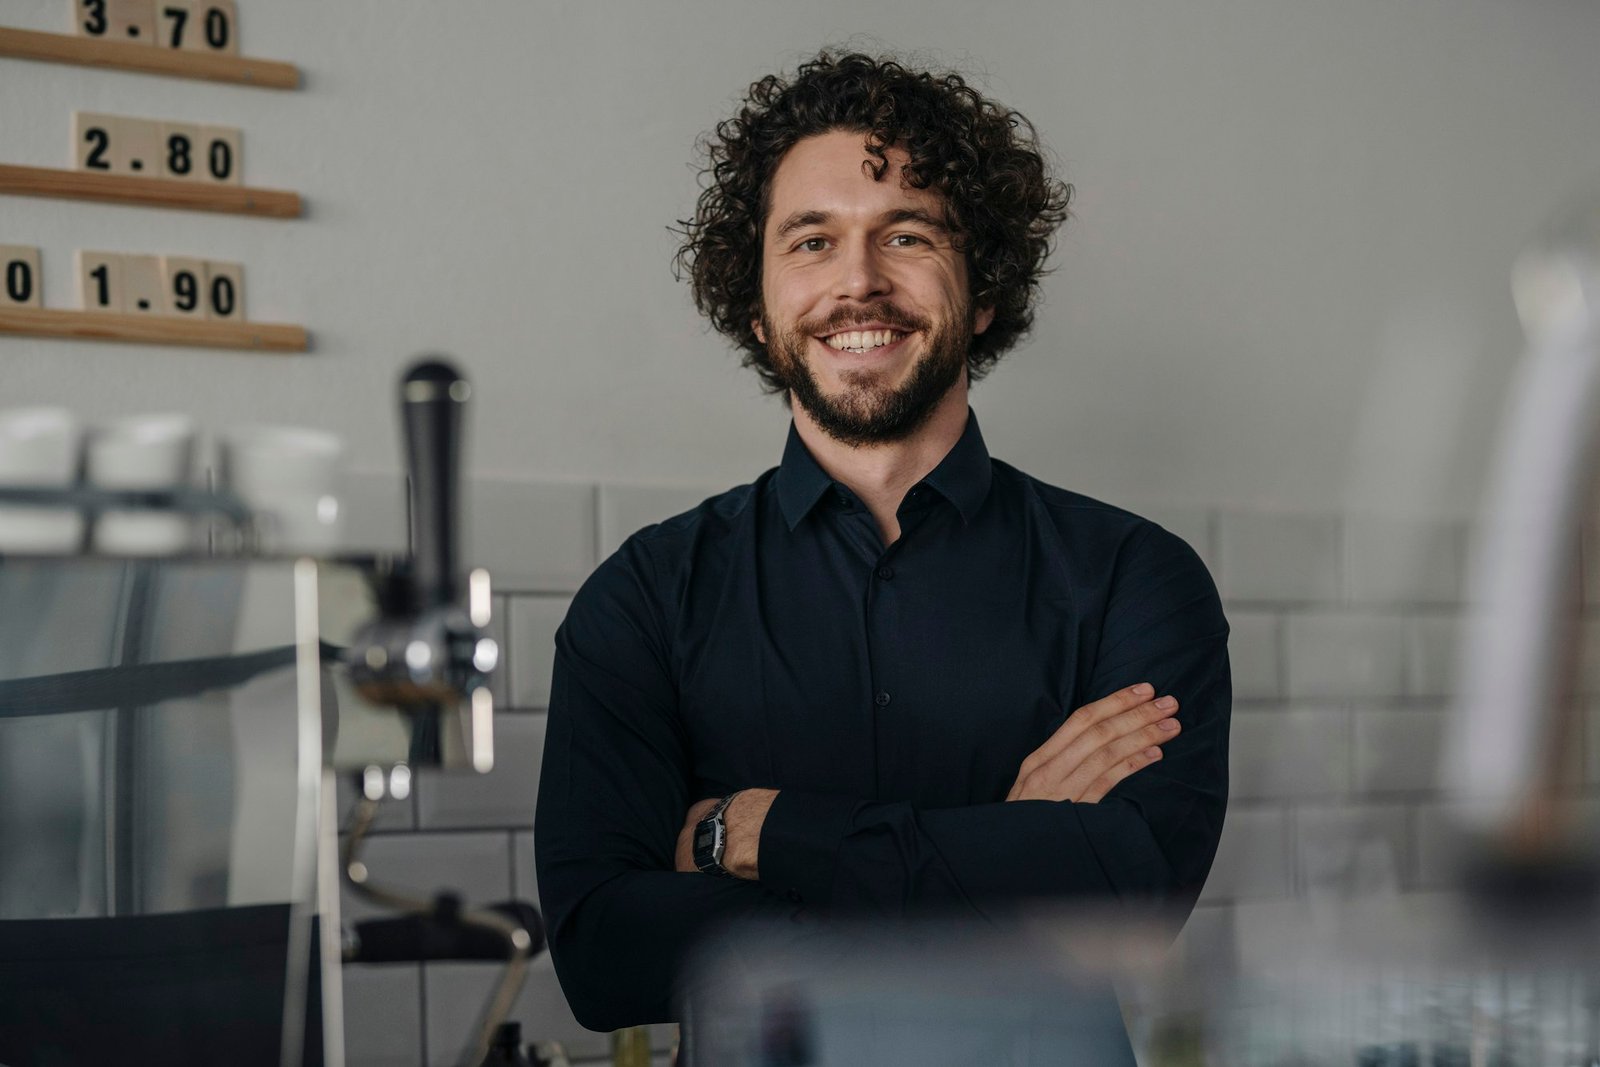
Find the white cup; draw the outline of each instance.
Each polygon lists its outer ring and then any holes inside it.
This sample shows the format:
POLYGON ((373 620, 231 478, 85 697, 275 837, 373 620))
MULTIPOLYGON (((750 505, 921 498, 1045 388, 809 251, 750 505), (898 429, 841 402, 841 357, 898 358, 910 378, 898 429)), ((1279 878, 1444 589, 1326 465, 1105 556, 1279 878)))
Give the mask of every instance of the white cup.
POLYGON ((260 549, 267 554, 328 553, 340 547, 342 518, 338 494, 343 446, 338 436, 320 430, 287 426, 259 426, 236 431, 221 441, 221 484, 242 499, 255 514, 260 549))
MULTIPOLYGON (((64 408, 39 407, 0 411, 0 485, 33 488, 71 488, 76 481, 80 442, 79 426, 74 416, 64 408)), ((83 514, 75 508, 49 508, 0 503, 0 552, 52 554, 72 553, 79 549, 83 533, 83 514)))
MULTIPOLYGON (((161 491, 187 487, 191 480, 196 432, 194 420, 182 415, 145 415, 122 418, 106 424, 90 433, 87 448, 87 479, 95 488, 161 491)), ((147 510, 113 509, 99 515, 92 536, 95 551, 110 554, 137 555, 163 555, 183 552, 193 545, 193 518, 188 514, 147 510)))

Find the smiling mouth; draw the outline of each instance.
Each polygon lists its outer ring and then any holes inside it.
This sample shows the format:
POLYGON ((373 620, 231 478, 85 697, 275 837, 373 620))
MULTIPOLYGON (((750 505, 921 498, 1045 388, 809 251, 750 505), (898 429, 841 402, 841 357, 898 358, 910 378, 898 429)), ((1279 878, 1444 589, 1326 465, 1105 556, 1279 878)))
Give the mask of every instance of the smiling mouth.
POLYGON ((861 354, 892 345, 909 335, 905 332, 886 329, 872 330, 844 331, 826 336, 820 339, 829 347, 839 351, 861 354))

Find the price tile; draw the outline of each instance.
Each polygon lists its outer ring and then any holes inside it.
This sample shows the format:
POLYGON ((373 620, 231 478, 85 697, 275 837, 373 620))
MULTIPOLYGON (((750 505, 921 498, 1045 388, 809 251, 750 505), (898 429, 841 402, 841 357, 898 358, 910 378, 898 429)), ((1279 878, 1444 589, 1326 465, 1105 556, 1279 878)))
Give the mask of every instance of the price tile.
POLYGON ((78 250, 75 254, 81 306, 86 311, 118 313, 123 311, 122 259, 121 254, 78 250))
POLYGON ((105 0, 106 39, 133 43, 154 44, 156 40, 155 0, 105 0))
POLYGON ((241 167, 242 134, 239 128, 215 126, 202 126, 200 130, 199 145, 203 146, 202 177, 215 182, 229 184, 242 184, 241 167))
POLYGON ((241 264, 206 261, 205 294, 208 318, 215 320, 244 321, 243 269, 241 264))
POLYGON ((171 256, 162 256, 161 263, 166 309, 168 315, 199 320, 209 317, 209 301, 206 289, 206 263, 198 258, 171 256))
POLYGON ((0 245, 0 306, 17 307, 42 307, 41 284, 40 249, 34 246, 0 245))
POLYGON ((159 177, 162 172, 162 151, 161 122, 132 118, 118 118, 113 128, 112 166, 114 172, 147 177, 159 177))
POLYGON ((237 25, 237 7, 234 0, 194 0, 189 6, 191 12, 189 32, 185 35, 180 46, 185 49, 235 54, 239 52, 237 25))
POLYGON ((161 158, 160 175, 168 179, 200 181, 205 178, 204 150, 201 144, 201 127, 197 124, 167 122, 161 124, 159 152, 161 158))
POLYGON ((124 255, 122 259, 123 306, 125 313, 140 315, 161 315, 166 312, 165 289, 160 258, 154 255, 124 255))
POLYGON ((117 116, 86 112, 73 112, 74 166, 79 170, 112 173, 115 169, 115 133, 121 121, 117 116))
POLYGON ((196 50, 197 46, 193 42, 203 34, 200 25, 202 20, 197 14, 196 9, 201 6, 198 0, 156 0, 157 45, 164 48, 196 50))

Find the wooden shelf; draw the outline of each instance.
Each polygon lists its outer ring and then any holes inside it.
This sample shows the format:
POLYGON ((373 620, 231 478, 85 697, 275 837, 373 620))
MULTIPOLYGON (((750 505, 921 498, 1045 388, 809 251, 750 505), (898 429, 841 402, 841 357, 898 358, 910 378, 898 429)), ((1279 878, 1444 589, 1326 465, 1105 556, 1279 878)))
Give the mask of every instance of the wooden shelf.
POLYGON ((175 345, 288 353, 308 351, 309 339, 306 330, 301 326, 247 322, 219 322, 152 316, 135 316, 72 310, 0 307, 0 334, 70 339, 175 345))
POLYGON ((70 199, 250 215, 275 218, 296 218, 302 213, 302 200, 298 193, 232 185, 0 164, 0 194, 70 199))
POLYGON ((0 28, 0 56, 37 60, 279 89, 296 89, 301 82, 297 66, 283 62, 246 58, 231 54, 174 50, 151 44, 140 44, 10 28, 0 28))

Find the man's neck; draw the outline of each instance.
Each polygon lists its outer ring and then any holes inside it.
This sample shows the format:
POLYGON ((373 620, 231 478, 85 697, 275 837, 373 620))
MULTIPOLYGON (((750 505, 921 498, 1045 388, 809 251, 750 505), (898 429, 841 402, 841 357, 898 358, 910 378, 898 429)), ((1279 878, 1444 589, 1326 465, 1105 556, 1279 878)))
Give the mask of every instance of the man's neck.
POLYGON ((887 546, 898 539, 900 531, 896 514, 900 503, 909 489, 932 471, 959 441, 966 427, 968 387, 964 377, 948 392, 925 423, 909 437, 899 441, 858 446, 847 445, 826 434, 799 402, 792 405, 795 425, 801 439, 815 460, 829 476, 848 487, 870 509, 887 546))

